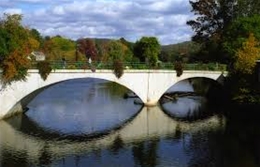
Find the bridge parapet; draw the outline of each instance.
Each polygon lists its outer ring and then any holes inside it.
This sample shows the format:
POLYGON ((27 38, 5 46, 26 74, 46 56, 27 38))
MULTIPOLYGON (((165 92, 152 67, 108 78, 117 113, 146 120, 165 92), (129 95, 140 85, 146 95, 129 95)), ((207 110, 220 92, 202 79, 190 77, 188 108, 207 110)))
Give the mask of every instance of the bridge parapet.
MULTIPOLYGON (((87 62, 83 61, 66 61, 66 63, 63 62, 65 61, 47 61, 49 62, 52 69, 91 69, 89 68, 93 67, 96 69, 113 69, 113 62, 92 62, 91 64, 87 62)), ((157 63, 156 67, 150 66, 149 64, 141 62, 126 62, 124 63, 123 63, 125 68, 128 69, 134 69, 139 70, 143 69, 145 70, 149 69, 150 70, 154 69, 159 70, 171 70, 175 69, 174 67, 174 63, 168 62, 161 62, 157 63)), ((213 63, 201 64, 203 63, 188 63, 190 64, 183 63, 183 70, 190 70, 211 71, 226 71, 226 66, 225 64, 213 63)), ((37 69, 37 63, 39 62, 32 62, 31 65, 31 69, 37 69)))

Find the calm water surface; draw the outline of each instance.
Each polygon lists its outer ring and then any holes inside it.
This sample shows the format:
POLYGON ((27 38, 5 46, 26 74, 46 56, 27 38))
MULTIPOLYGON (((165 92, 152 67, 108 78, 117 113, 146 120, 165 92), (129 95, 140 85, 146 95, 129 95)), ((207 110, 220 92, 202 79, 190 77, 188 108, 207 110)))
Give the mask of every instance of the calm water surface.
MULTIPOLYGON (((242 116, 235 119, 223 116, 221 107, 212 106, 207 98, 200 96, 190 96, 178 98, 174 101, 165 102, 156 107, 148 108, 133 104, 136 98, 122 98, 128 90, 118 85, 100 80, 80 79, 65 82, 52 86, 40 94, 28 105, 29 109, 26 113, 4 121, 0 121, 0 167, 77 167, 241 167, 260 167, 260 124, 257 119, 246 119, 242 116)), ((170 91, 195 91, 199 88, 192 86, 187 80, 172 87, 170 91)))

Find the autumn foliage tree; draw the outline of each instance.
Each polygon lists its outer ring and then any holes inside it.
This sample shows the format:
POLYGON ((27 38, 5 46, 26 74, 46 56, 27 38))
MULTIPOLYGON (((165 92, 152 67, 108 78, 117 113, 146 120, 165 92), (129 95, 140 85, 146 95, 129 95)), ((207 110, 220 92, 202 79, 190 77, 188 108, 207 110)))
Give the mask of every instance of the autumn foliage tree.
POLYGON ((61 61, 63 57, 64 58, 67 60, 74 60, 75 58, 76 45, 74 41, 71 40, 58 35, 56 36, 45 39, 44 43, 43 44, 43 50, 46 55, 48 55, 48 60, 61 61))
POLYGON ((91 58, 93 60, 97 60, 97 54, 98 56, 97 49, 95 43, 92 39, 79 39, 77 42, 78 51, 86 57, 84 58, 88 58, 86 59, 91 58))
POLYGON ((244 74, 252 74, 254 70, 256 63, 256 61, 259 57, 260 59, 260 51, 259 44, 254 36, 254 34, 250 33, 248 38, 243 44, 241 48, 237 50, 236 55, 236 59, 234 65, 234 70, 239 73, 244 74))
MULTIPOLYGON (((30 66, 30 62, 28 58, 27 57, 28 55, 32 50, 32 46, 30 45, 36 41, 31 40, 30 44, 30 35, 29 30, 21 25, 22 16, 17 14, 12 15, 6 14, 4 14, 4 15, 0 22, 0 31, 3 36, 1 36, 0 44, 1 44, 0 48, 3 48, 0 50, 1 52, 1 60, 0 65, 3 70, 2 81, 4 85, 9 84, 14 81, 23 80, 25 79, 27 74, 27 70, 30 66)), ((37 44, 33 46, 33 47, 37 47, 37 44)))
POLYGON ((195 34, 192 39, 197 42, 201 43, 202 45, 200 55, 204 55, 202 53, 206 53, 207 57, 204 58, 212 61, 212 56, 218 56, 219 60, 223 61, 229 65, 229 76, 227 79, 226 86, 231 93, 230 94, 234 99, 245 100, 251 99, 250 102, 260 98, 252 98, 251 93, 257 90, 255 79, 256 78, 255 73, 253 73, 256 61, 259 56, 259 46, 258 42, 260 41, 260 0, 191 0, 190 2, 192 10, 196 17, 192 20, 190 20, 186 23, 194 30, 195 34))
POLYGON ((232 99, 239 102, 250 102, 248 103, 259 101, 260 98, 254 95, 256 91, 260 91, 258 85, 260 85, 256 82, 257 74, 253 72, 255 71, 256 61, 259 57, 260 52, 259 48, 260 32, 260 16, 255 15, 250 17, 241 17, 236 19, 232 23, 228 28, 225 33, 225 37, 223 40, 223 45, 226 51, 232 58, 232 62, 230 62, 229 75, 228 81, 226 85, 230 89, 232 99))

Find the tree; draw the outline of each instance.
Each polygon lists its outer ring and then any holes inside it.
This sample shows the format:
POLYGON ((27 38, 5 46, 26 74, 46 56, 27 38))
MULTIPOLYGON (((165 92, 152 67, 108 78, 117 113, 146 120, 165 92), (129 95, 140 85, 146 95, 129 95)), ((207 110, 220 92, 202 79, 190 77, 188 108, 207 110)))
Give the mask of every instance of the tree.
POLYGON ((198 54, 199 58, 197 59, 206 59, 212 61, 216 61, 226 63, 233 60, 231 58, 235 52, 230 56, 230 52, 226 52, 226 47, 223 40, 228 35, 225 33, 232 23, 239 18, 251 17, 255 15, 259 15, 260 11, 260 0, 191 0, 190 3, 192 8, 192 12, 197 16, 196 18, 187 22, 187 24, 191 26, 195 33, 191 40, 202 44, 201 50, 198 54))
POLYGON ((90 39, 86 39, 86 43, 85 52, 86 57, 91 58, 93 60, 97 60, 97 55, 98 55, 95 42, 93 41, 95 40, 90 39))
POLYGON ((213 38, 220 39, 223 31, 226 26, 228 25, 232 18, 233 8, 235 0, 197 0, 195 1, 189 1, 192 7, 192 13, 193 11, 195 15, 198 15, 195 20, 190 20, 186 23, 195 31, 195 35, 192 37, 193 41, 199 42, 202 43, 207 41, 211 38, 213 38))
POLYGON ((119 41, 112 40, 108 45, 108 52, 109 60, 113 62, 113 66, 114 74, 115 74, 117 78, 119 78, 123 75, 124 65, 123 63, 124 59, 124 50, 123 46, 125 46, 119 41))
POLYGON ((230 25, 226 30, 224 34, 223 41, 223 49, 234 59, 238 49, 240 49, 245 41, 247 40, 251 32, 253 34, 256 39, 256 40, 260 40, 260 16, 258 15, 253 15, 255 16, 247 17, 240 17, 233 21, 230 25))
POLYGON ((38 50, 40 47, 40 42, 34 38, 30 37, 29 38, 28 40, 30 41, 28 41, 30 46, 32 50, 38 50))
POLYGON ((16 14, 12 15, 8 14, 4 14, 4 16, 0 21, 0 31, 1 35, 0 40, 2 49, 0 49, 1 55, 1 63, 0 65, 3 70, 3 72, 2 81, 4 85, 9 84, 14 81, 20 80, 24 80, 26 78, 27 72, 27 68, 28 70, 30 64, 29 59, 27 59, 28 54, 32 51, 32 49, 29 41, 30 35, 29 30, 21 25, 22 17, 21 15, 16 14))
POLYGON ((140 40, 135 43, 134 48, 134 52, 135 56, 139 58, 142 62, 148 61, 149 65, 154 66, 156 66, 156 64, 158 61, 158 55, 160 54, 161 48, 159 43, 156 37, 142 37, 140 40))
POLYGON ((116 60, 117 59, 122 61, 123 62, 132 62, 133 58, 133 54, 130 48, 124 43, 123 44, 121 40, 113 40, 109 42, 106 48, 107 56, 108 56, 107 60, 110 61, 116 60))
POLYGON ((237 0, 235 1, 234 10, 234 18, 243 17, 250 17, 254 15, 259 15, 260 13, 260 1, 258 0, 237 0))
POLYGON ((79 52, 86 56, 87 59, 90 58, 93 60, 97 60, 97 56, 98 54, 96 46, 94 40, 90 39, 79 39, 77 42, 79 52))
POLYGON ((107 47, 108 51, 109 61, 120 60, 120 61, 124 61, 124 51, 123 44, 121 42, 114 40, 112 40, 112 41, 108 43, 108 49, 107 47))
POLYGON ((46 38, 44 41, 43 48, 44 52, 48 55, 48 59, 51 60, 60 60, 63 58, 65 58, 67 60, 75 60, 76 43, 73 41, 69 39, 59 36, 54 36, 56 37, 46 38))
POLYGON ((254 34, 250 33, 248 39, 244 42, 242 46, 236 53, 236 58, 234 66, 234 70, 238 73, 245 74, 252 74, 254 70, 256 64, 256 60, 260 57, 260 51, 259 44, 254 36, 254 34))
POLYGON ((8 38, 8 34, 6 30, 5 29, 1 27, 0 30, 0 64, 2 64, 2 62, 4 59, 4 57, 8 55, 9 51, 8 50, 7 42, 8 38))
POLYGON ((257 96, 253 96, 255 92, 259 91, 258 83, 255 82, 255 78, 257 78, 256 73, 253 73, 255 68, 257 57, 258 59, 260 54, 259 50, 260 30, 259 31, 260 23, 260 17, 256 15, 253 16, 240 17, 233 21, 230 25, 225 32, 225 38, 223 38, 223 44, 225 51, 229 54, 232 59, 231 64, 229 70, 229 77, 226 84, 227 87, 230 92, 230 95, 233 100, 240 102, 252 102, 259 101, 257 96))
POLYGON ((250 17, 254 15, 260 15, 260 0, 192 0, 194 1, 189 1, 192 7, 192 12, 197 15, 196 19, 187 21, 187 24, 191 26, 191 28, 196 32, 192 39, 198 42, 205 42, 210 39, 213 38, 220 40, 225 30, 229 25, 232 21, 240 17, 250 17))
POLYGON ((31 37, 39 42, 39 47, 43 47, 43 44, 44 40, 39 31, 35 29, 31 29, 30 31, 31 37))

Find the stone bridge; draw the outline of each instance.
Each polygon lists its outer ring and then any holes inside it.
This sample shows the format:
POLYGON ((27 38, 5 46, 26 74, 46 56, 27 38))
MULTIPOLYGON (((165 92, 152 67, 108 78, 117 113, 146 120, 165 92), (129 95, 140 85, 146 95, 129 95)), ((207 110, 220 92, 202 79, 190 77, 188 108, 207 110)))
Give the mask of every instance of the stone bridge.
POLYGON ((68 80, 82 78, 95 78, 102 79, 110 81, 115 82, 126 87, 135 93, 142 101, 146 106, 152 106, 156 105, 158 101, 165 92, 172 86, 179 81, 191 78, 200 77, 207 78, 221 82, 226 74, 226 72, 220 71, 183 71, 183 74, 179 77, 176 76, 176 71, 170 70, 125 70, 123 76, 119 79, 115 76, 111 70, 97 70, 96 72, 92 72, 89 70, 69 70, 66 69, 62 70, 55 70, 50 73, 48 77, 45 81, 41 78, 37 70, 28 70, 28 76, 26 81, 19 81, 12 84, 5 88, 1 84, 0 87, 1 88, 0 95, 0 119, 8 117, 16 113, 21 112, 26 106, 35 96, 48 87, 55 84, 68 80))

